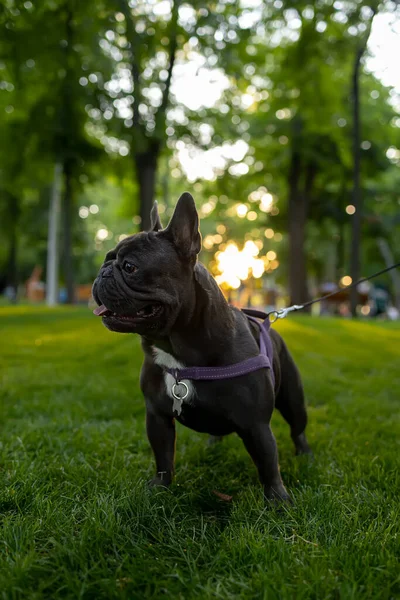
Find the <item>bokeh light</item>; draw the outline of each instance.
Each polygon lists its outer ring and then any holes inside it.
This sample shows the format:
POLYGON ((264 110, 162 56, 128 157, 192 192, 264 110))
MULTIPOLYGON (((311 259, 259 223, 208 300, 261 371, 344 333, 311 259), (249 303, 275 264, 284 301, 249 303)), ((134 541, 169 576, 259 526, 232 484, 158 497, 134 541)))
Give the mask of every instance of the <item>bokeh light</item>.
POLYGON ((343 276, 340 281, 340 284, 345 287, 351 285, 352 281, 352 279, 351 277, 347 275, 348 276, 343 276))
POLYGON ((246 205, 244 204, 238 204, 236 207, 236 213, 238 217, 243 218, 245 217, 248 211, 248 209, 246 205))
POLYGON ((88 217, 89 215, 89 209, 85 206, 81 206, 79 209, 79 214, 80 218, 84 219, 88 217))
POLYGON ((96 236, 96 240, 99 241, 103 241, 107 239, 109 235, 109 233, 108 229, 105 228, 101 228, 97 231, 96 236))
MULTIPOLYGON (((276 259, 276 251, 270 251, 264 256, 259 256, 263 246, 262 240, 258 239, 254 240, 246 240, 241 251, 235 241, 230 240, 225 244, 220 244, 219 249, 215 254, 215 260, 210 263, 217 281, 219 285, 226 289, 238 289, 241 283, 246 281, 251 277, 257 279, 261 278, 266 271, 272 271, 278 267, 279 263, 276 259)), ((204 242, 212 248, 211 240, 211 236, 206 236, 204 242)))

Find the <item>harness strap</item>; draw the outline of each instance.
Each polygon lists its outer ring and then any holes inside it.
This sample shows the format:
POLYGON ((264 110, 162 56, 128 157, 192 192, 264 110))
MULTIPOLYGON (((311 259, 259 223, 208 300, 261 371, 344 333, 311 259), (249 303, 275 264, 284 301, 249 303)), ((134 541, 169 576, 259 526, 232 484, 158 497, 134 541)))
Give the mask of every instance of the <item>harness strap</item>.
POLYGON ((256 323, 260 329, 260 356, 265 355, 269 360, 273 385, 275 388, 275 379, 273 367, 273 348, 271 339, 269 334, 269 330, 271 325, 267 313, 252 309, 243 309, 242 312, 246 315, 248 319, 256 323), (261 322, 257 319, 263 319, 261 322))
POLYGON ((177 382, 184 380, 209 380, 228 379, 236 377, 264 368, 270 368, 273 382, 275 386, 275 381, 273 369, 273 349, 271 340, 268 332, 270 324, 265 313, 251 309, 243 309, 243 313, 247 316, 248 319, 256 323, 260 329, 260 354, 235 364, 226 366, 216 367, 187 367, 179 369, 165 367, 165 370, 174 377, 177 382), (262 322, 258 321, 259 318, 266 319, 262 322))
POLYGON ((260 354, 258 356, 252 357, 238 363, 232 365, 217 367, 188 367, 180 369, 170 368, 166 367, 165 370, 173 376, 178 381, 187 379, 190 380, 210 380, 227 379, 236 377, 242 375, 264 368, 271 368, 271 364, 269 359, 266 355, 260 354))

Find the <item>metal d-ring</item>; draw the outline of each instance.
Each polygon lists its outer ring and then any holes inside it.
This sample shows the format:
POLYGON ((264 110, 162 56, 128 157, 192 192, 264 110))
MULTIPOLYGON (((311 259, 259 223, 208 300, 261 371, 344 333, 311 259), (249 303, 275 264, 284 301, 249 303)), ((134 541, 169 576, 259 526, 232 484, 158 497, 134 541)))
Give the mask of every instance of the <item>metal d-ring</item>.
POLYGON ((189 389, 186 383, 182 381, 177 382, 173 384, 172 389, 172 395, 173 395, 175 399, 182 401, 187 397, 189 393, 189 389), (177 386, 184 386, 185 390, 184 395, 180 396, 175 391, 177 386))

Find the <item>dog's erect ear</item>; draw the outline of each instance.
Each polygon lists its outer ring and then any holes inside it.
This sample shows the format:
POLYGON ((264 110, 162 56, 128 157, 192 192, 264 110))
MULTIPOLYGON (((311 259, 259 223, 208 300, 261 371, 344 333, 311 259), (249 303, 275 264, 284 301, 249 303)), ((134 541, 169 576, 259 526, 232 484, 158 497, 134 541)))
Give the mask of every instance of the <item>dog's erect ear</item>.
POLYGON ((155 201, 151 210, 150 215, 150 231, 154 231, 156 232, 162 229, 162 225, 160 219, 158 211, 158 205, 157 201, 155 201))
POLYGON ((169 224, 165 231, 166 236, 172 241, 179 252, 186 258, 193 258, 200 252, 201 246, 201 236, 199 230, 199 220, 198 215, 193 198, 190 193, 186 192, 181 195, 178 201, 174 212, 169 224))

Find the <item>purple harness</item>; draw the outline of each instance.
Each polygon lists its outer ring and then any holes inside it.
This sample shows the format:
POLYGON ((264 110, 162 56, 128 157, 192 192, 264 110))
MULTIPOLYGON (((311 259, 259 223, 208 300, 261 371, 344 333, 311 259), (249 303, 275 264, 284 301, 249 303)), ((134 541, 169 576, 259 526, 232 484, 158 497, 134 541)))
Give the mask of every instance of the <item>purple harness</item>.
POLYGON ((173 376, 178 384, 183 380, 219 380, 232 378, 253 372, 262 368, 267 368, 271 370, 273 385, 275 385, 275 380, 273 368, 273 348, 269 333, 270 326, 270 322, 267 314, 261 311, 250 309, 242 309, 242 312, 246 315, 248 319, 256 323, 260 329, 260 352, 258 356, 251 357, 233 365, 218 367, 188 367, 180 369, 170 368, 165 368, 166 371, 173 376), (257 319, 263 319, 262 323, 257 319))

